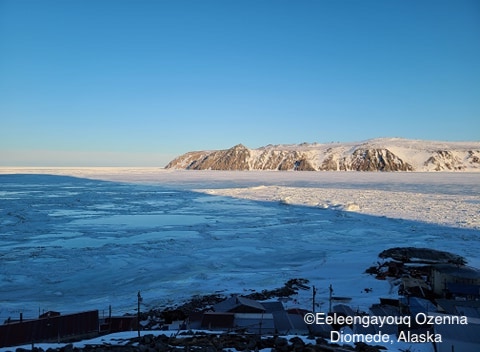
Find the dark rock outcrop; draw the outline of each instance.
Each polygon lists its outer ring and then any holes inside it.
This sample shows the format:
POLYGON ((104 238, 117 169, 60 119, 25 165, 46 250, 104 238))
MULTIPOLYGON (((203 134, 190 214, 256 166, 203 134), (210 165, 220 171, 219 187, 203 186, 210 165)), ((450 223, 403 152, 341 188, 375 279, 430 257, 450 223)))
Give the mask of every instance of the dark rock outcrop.
POLYGON ((466 264, 466 260, 462 257, 458 255, 443 251, 436 250, 427 248, 405 247, 395 247, 382 251, 379 255, 380 258, 388 258, 405 263, 417 262, 432 263, 440 264, 441 263, 449 263, 453 264, 462 265, 466 264))

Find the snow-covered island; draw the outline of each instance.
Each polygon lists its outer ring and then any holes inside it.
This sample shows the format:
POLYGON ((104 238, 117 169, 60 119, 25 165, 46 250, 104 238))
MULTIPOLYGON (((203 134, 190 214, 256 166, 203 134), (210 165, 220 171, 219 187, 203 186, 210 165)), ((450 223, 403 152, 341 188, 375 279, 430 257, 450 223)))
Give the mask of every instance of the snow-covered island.
POLYGON ((225 150, 203 151, 188 152, 176 158, 169 163, 165 168, 200 170, 275 170, 286 171, 290 170, 303 171, 447 171, 480 171, 480 142, 476 141, 468 142, 451 142, 416 140, 397 138, 380 138, 360 142, 340 143, 306 143, 290 145, 269 145, 255 149, 250 149, 241 144, 225 150))

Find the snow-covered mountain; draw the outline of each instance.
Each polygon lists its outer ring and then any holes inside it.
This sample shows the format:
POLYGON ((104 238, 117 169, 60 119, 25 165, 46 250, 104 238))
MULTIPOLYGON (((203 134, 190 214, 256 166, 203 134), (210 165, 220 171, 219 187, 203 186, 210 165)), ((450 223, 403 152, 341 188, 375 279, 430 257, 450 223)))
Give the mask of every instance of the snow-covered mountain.
POLYGON ((290 145, 269 145, 255 149, 250 149, 241 144, 236 145, 230 149, 210 151, 195 151, 184 154, 176 158, 168 164, 165 168, 180 169, 205 170, 268 170, 327 171, 480 171, 480 142, 447 142, 403 139, 399 138, 380 138, 361 142, 345 143, 312 144, 306 143, 290 145))

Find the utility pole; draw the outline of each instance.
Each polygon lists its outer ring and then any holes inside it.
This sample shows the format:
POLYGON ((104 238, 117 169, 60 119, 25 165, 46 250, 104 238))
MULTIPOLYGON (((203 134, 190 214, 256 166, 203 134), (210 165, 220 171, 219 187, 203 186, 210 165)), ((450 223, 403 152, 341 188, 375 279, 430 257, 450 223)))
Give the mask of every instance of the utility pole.
POLYGON ((111 332, 112 320, 112 307, 113 306, 109 305, 109 325, 108 323, 109 328, 109 332, 111 332))
POLYGON ((315 302, 315 298, 317 290, 316 290, 315 286, 312 286, 313 289, 312 294, 312 313, 315 313, 315 307, 316 303, 315 302))
POLYGON ((332 303, 333 289, 331 284, 330 283, 329 290, 329 313, 333 312, 332 311, 332 303))
POLYGON ((140 304, 142 300, 142 298, 140 292, 141 291, 138 291, 137 298, 137 323, 138 337, 140 337, 140 304))

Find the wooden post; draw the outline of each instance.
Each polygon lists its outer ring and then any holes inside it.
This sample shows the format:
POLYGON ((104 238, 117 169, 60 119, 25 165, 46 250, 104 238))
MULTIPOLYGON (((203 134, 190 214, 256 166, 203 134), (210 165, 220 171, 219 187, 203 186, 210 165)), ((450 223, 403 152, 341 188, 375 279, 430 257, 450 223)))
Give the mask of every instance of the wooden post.
POLYGON ((315 307, 316 303, 315 302, 316 290, 315 286, 312 286, 313 289, 312 294, 312 313, 315 313, 315 307))

